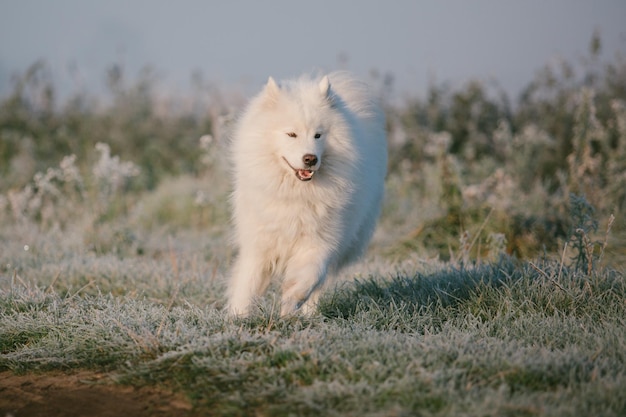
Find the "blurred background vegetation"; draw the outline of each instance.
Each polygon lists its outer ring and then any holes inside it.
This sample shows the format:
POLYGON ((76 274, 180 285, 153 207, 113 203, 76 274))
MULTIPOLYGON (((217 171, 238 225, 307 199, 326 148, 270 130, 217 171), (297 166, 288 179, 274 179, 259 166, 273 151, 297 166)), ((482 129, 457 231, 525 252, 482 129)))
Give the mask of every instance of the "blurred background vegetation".
MULTIPOLYGON (((394 79, 373 75, 371 80, 384 100, 389 132, 389 167, 385 207, 371 250, 374 255, 399 260, 408 257, 463 262, 480 262, 494 259, 504 252, 523 259, 550 256, 577 262, 603 262, 620 267, 626 265, 626 60, 618 55, 612 62, 600 62, 601 39, 594 35, 587 56, 579 63, 559 62, 539 70, 518 98, 513 99, 496 86, 473 80, 457 90, 444 85, 431 85, 424 97, 413 97, 400 104, 388 100, 394 79)), ((37 62, 15 78, 11 93, 0 100, 0 226, 17 234, 25 224, 43 233, 72 231, 86 250, 125 256, 158 256, 159 251, 150 247, 151 233, 156 230, 167 233, 185 230, 212 237, 216 247, 227 246, 229 177, 227 160, 228 129, 243 101, 194 76, 195 97, 166 97, 159 93, 158 78, 147 68, 136 83, 127 83, 123 67, 112 65, 106 75, 108 91, 106 101, 82 91, 61 102, 45 62, 37 62)))

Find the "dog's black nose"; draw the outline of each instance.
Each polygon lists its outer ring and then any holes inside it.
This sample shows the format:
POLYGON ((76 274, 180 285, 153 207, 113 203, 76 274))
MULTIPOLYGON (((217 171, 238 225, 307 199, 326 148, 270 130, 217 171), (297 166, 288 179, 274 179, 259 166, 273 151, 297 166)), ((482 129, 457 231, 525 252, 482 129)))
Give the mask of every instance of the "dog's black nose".
POLYGON ((302 159, 305 166, 310 167, 314 166, 317 164, 318 160, 317 156, 312 154, 305 154, 302 159))

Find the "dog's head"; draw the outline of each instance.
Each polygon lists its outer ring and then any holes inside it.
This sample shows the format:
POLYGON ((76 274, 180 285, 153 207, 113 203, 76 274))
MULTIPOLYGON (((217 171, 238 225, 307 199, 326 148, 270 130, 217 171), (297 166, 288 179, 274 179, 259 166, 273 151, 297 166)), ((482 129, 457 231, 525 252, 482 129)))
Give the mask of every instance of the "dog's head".
POLYGON ((285 86, 280 86, 270 77, 262 93, 265 110, 270 118, 269 125, 272 144, 278 158, 278 163, 282 165, 284 169, 293 173, 297 179, 304 182, 312 180, 316 174, 324 165, 323 159, 332 117, 329 113, 332 109, 332 100, 329 80, 324 76, 319 83, 297 81, 285 86))

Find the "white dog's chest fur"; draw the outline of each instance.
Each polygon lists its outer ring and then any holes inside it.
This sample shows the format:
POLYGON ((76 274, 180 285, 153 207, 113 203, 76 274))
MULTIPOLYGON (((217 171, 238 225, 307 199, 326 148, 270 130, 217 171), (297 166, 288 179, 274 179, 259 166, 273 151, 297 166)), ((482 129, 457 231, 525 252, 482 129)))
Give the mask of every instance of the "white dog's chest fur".
MULTIPOLYGON (((264 197, 261 201, 257 200, 254 214, 250 216, 250 220, 255 222, 254 227, 259 240, 266 242, 271 247, 282 247, 291 246, 297 241, 307 241, 314 242, 319 240, 330 241, 336 240, 336 236, 341 234, 341 219, 343 208, 333 207, 325 201, 309 201, 299 198, 292 199, 274 200, 263 203, 264 197)), ((314 184, 298 184, 306 187, 314 184)))

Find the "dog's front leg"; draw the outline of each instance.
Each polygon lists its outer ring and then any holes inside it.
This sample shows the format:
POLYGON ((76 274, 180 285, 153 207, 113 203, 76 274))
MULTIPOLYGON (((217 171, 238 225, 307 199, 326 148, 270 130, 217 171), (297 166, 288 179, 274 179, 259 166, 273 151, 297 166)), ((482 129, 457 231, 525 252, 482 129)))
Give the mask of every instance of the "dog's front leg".
POLYGON ((297 312, 301 312, 305 314, 311 314, 315 308, 318 300, 321 289, 326 279, 329 260, 329 256, 318 249, 314 248, 315 245, 310 245, 306 248, 303 248, 295 252, 289 261, 285 270, 285 275, 282 287, 282 292, 281 315, 283 316, 297 312))
POLYGON ((268 288, 270 278, 268 268, 263 262, 263 258, 254 251, 243 249, 236 261, 228 287, 228 304, 227 309, 231 314, 239 316, 248 315, 253 298, 260 295, 268 288))

